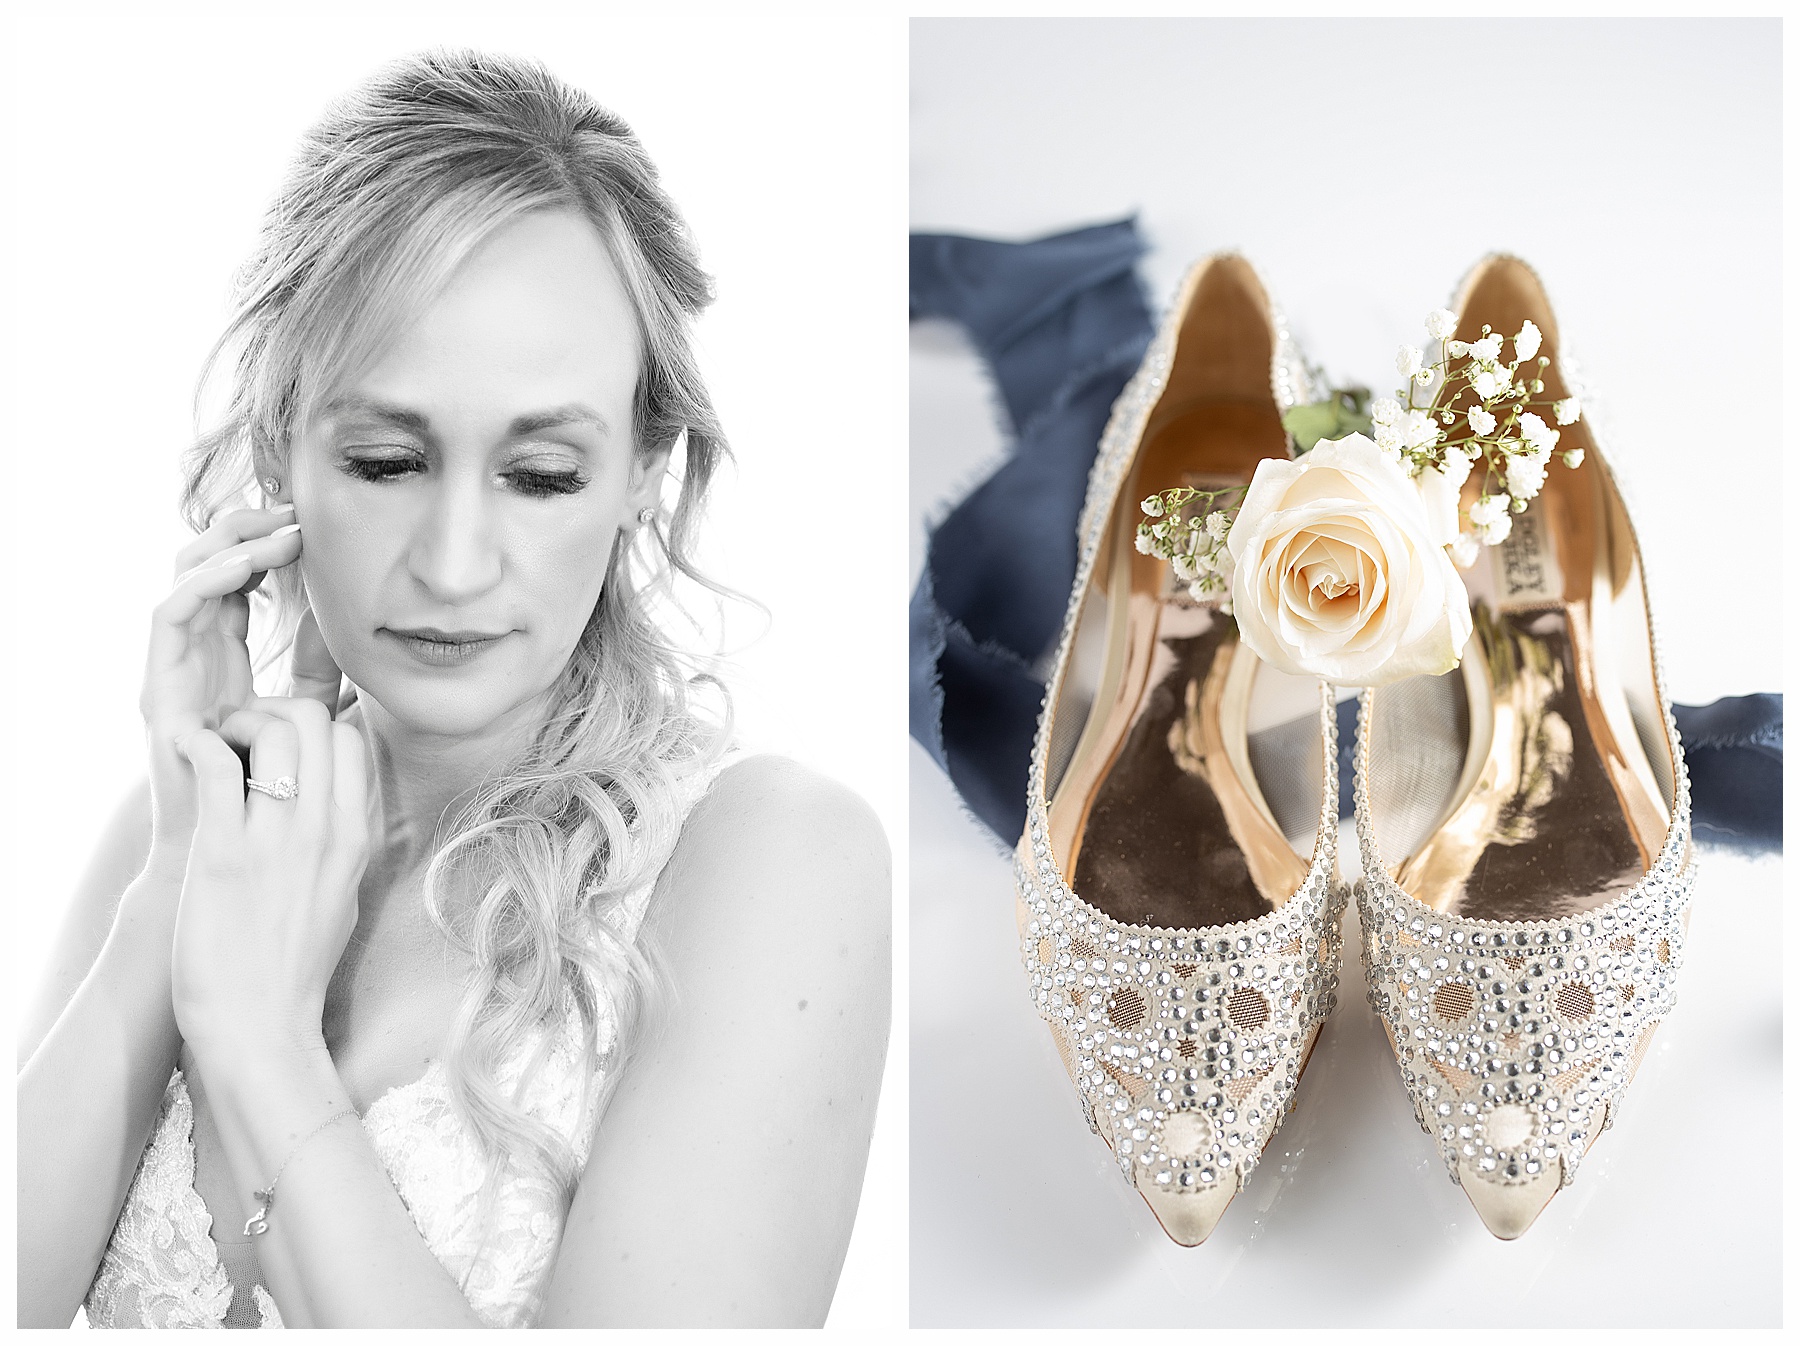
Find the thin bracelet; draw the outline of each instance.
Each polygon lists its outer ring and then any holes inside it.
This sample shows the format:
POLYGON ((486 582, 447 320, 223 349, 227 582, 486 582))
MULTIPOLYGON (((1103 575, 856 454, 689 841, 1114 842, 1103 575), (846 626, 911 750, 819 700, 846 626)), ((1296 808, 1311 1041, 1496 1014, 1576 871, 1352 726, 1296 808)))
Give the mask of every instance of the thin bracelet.
POLYGON ((346 1117, 359 1117, 355 1109, 344 1109, 322 1122, 295 1145, 269 1182, 266 1189, 253 1191, 253 1196, 262 1203, 246 1222, 243 1231, 244 1236, 263 1235, 268 1229, 267 1216, 271 1206, 276 1184, 287 1166, 303 1147, 332 1124, 346 1117))

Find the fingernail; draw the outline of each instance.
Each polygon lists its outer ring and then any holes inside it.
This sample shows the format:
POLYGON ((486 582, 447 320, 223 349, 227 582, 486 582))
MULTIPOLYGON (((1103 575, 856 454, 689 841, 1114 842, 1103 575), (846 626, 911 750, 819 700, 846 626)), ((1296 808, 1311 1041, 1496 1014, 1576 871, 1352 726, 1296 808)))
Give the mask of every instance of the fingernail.
POLYGON ((279 538, 296 533, 300 530, 300 525, 296 522, 284 526, 273 531, 269 536, 272 538, 279 538))
POLYGON ((225 568, 243 561, 250 561, 250 554, 246 551, 227 551, 216 558, 213 564, 221 568, 225 568))
POLYGON ((272 505, 267 507, 268 512, 277 514, 292 513, 296 505, 292 502, 283 502, 278 504, 272 505))

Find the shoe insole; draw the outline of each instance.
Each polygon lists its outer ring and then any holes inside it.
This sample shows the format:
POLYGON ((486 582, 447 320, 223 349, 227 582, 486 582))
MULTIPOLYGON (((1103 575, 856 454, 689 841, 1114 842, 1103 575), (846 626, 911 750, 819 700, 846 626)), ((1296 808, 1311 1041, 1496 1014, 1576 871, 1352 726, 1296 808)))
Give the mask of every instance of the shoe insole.
MULTIPOLYGON (((1396 882, 1429 906, 1476 920, 1550 920, 1602 906, 1639 882, 1659 851, 1669 823, 1669 808, 1631 717, 1614 623, 1644 620, 1614 597, 1627 588, 1637 552, 1603 467, 1580 424, 1566 428, 1557 449, 1590 448, 1586 463, 1570 470, 1554 455, 1542 490, 1502 545, 1487 550, 1469 579, 1477 632, 1465 662, 1473 724, 1460 799, 1422 847, 1395 868, 1396 882)), ((1374 770, 1379 774, 1381 742, 1407 733, 1405 724, 1378 724, 1374 770)), ((1487 314, 1496 330, 1514 332, 1524 314, 1487 314)), ((1565 396, 1553 362, 1544 372, 1548 397, 1565 396)))
POLYGON ((1077 894, 1118 921, 1171 928, 1195 928, 1248 920, 1269 913, 1303 883, 1310 863, 1295 852, 1268 811, 1248 766, 1246 707, 1258 666, 1215 603, 1192 600, 1165 561, 1135 553, 1132 543, 1142 497, 1180 484, 1209 488, 1248 481, 1261 457, 1285 455, 1285 440, 1271 404, 1209 402, 1159 418, 1162 428, 1141 451, 1102 546, 1111 550, 1094 583, 1105 586, 1110 624, 1107 668, 1079 744, 1051 802, 1052 847, 1077 894))

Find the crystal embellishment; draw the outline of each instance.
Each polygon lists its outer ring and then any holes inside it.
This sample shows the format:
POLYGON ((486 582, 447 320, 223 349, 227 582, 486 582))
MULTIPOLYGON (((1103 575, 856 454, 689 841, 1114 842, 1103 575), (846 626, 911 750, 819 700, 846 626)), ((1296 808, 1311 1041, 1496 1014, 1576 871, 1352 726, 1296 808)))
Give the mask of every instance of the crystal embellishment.
MULTIPOLYGON (((1146 1191, 1189 1192, 1224 1182, 1241 1189, 1282 1117, 1292 1106, 1296 1082, 1320 1027, 1336 1002, 1341 917, 1349 891, 1335 881, 1337 792, 1335 707, 1329 688, 1322 688, 1320 729, 1325 741, 1319 829, 1307 878, 1299 890, 1267 915, 1246 923, 1195 929, 1169 929, 1120 923, 1083 901, 1063 880, 1050 850, 1047 801, 1048 718, 1071 658, 1075 626, 1102 539, 1143 430, 1168 377, 1183 311, 1172 305, 1139 368, 1115 402, 1092 468, 1078 531, 1079 563, 1034 746, 1028 786, 1027 825, 1014 857, 1022 954, 1035 1007, 1049 1026, 1091 1129, 1108 1141, 1125 1180, 1146 1191)), ((1270 388, 1281 412, 1312 394, 1311 377, 1277 310, 1270 388)), ((1187 294, 1194 271, 1177 293, 1187 294)))
MULTIPOLYGON (((1646 601, 1651 673, 1673 757, 1673 810, 1659 854, 1641 881, 1602 907, 1546 922, 1471 922, 1426 908, 1390 878, 1376 843, 1367 789, 1369 728, 1376 694, 1364 691, 1359 719, 1355 813, 1364 877, 1356 887, 1370 1003, 1383 1022, 1420 1124, 1436 1141, 1453 1180, 1461 1184, 1460 1165, 1502 1186, 1528 1182, 1560 1165, 1560 1186, 1571 1183, 1592 1140, 1616 1121, 1624 1092, 1646 1052, 1654 1029, 1674 1006, 1696 873, 1687 770, 1669 698, 1662 684, 1655 626, 1646 601)), ((1602 449, 1598 397, 1560 332, 1557 362, 1569 394, 1579 398, 1595 448, 1602 449)), ((1649 584, 1641 553, 1636 559, 1647 595, 1649 584)), ((1472 269, 1453 293, 1466 294, 1472 269)))
POLYGON ((1644 878, 1626 893, 1597 909, 1546 922, 1478 922, 1435 911, 1413 898, 1389 877, 1375 840, 1367 789, 1373 692, 1364 692, 1358 735, 1356 815, 1364 875, 1356 890, 1365 944, 1369 1002, 1384 1024, 1420 1126, 1434 1138, 1454 1182, 1467 1170, 1505 1186, 1529 1181, 1560 1165, 1560 1186, 1571 1183, 1594 1136, 1615 1122, 1624 1093, 1656 1027, 1673 1007, 1695 877, 1688 780, 1673 719, 1665 701, 1665 722, 1675 751, 1676 805, 1661 853, 1644 878))

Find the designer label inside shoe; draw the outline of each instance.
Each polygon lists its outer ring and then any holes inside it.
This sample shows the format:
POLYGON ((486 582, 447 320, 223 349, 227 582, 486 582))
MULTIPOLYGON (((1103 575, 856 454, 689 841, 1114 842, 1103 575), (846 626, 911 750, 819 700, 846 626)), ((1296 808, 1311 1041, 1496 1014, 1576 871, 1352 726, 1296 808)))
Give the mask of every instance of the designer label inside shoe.
POLYGON ((1512 530, 1499 548, 1493 569, 1498 607, 1505 608, 1560 602, 1565 589, 1564 578, 1548 536, 1541 511, 1528 511, 1513 519, 1512 530))

